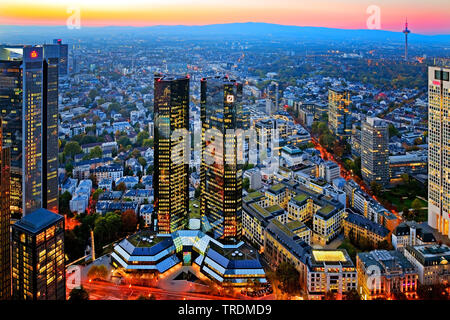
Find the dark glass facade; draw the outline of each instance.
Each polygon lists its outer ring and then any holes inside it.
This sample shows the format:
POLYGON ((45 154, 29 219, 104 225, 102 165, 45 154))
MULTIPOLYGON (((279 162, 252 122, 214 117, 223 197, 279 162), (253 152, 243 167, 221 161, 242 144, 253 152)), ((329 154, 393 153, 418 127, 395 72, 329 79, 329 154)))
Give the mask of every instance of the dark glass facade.
POLYGON ((57 68, 58 58, 57 46, 51 50, 51 46, 42 47, 36 46, 16 46, 10 47, 2 46, 0 50, 0 105, 1 115, 4 120, 4 144, 11 147, 11 212, 17 216, 23 215, 42 207, 56 211, 58 207, 57 165, 58 147, 57 119, 58 115, 58 72, 57 68), (44 50, 49 57, 44 58, 44 50))
POLYGON ((239 129, 242 129, 242 107, 241 103, 242 97, 242 84, 224 77, 201 79, 201 107, 202 141, 201 188, 201 198, 202 230, 210 234, 216 239, 231 243, 239 240, 242 232, 242 162, 238 150, 238 143, 242 143, 238 138, 239 129))
POLYGON ((12 226, 12 279, 13 299, 18 300, 66 300, 65 284, 64 239, 64 217, 44 209, 39 209, 26 216, 12 226))
POLYGON ((68 44, 62 44, 62 40, 60 39, 54 39, 53 42, 58 48, 58 59, 59 57, 58 66, 58 72, 60 76, 67 76, 68 74, 68 44))
POLYGON ((57 178, 58 164, 58 73, 59 46, 55 45, 44 45, 44 70, 43 93, 43 134, 42 157, 45 161, 43 168, 43 202, 43 207, 53 212, 58 213, 58 182, 57 178))
POLYGON ((154 176, 153 180, 154 190, 154 208, 157 216, 158 232, 167 234, 182 229, 186 226, 189 212, 189 160, 189 149, 184 148, 189 141, 189 77, 175 77, 164 75, 155 75, 154 82, 154 121, 155 125, 154 134, 154 176), (182 133, 186 133, 183 140, 183 135, 175 135, 174 132, 182 133))
POLYGON ((10 299, 11 293, 11 274, 10 251, 10 196, 9 192, 10 188, 10 149, 2 146, 2 130, 1 132, 2 125, 2 121, 0 117, 0 300, 10 299))

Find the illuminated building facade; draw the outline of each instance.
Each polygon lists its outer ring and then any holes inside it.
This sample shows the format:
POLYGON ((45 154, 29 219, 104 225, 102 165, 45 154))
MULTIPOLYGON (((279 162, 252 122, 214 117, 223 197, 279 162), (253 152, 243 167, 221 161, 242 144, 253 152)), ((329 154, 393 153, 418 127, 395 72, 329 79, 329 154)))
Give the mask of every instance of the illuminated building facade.
POLYGON ((428 68, 428 99, 429 103, 428 114, 429 141, 428 154, 428 224, 433 228, 450 238, 449 228, 450 220, 450 141, 450 128, 449 124, 450 118, 450 82, 449 80, 450 68, 438 67, 437 66, 428 68))
POLYGON ((332 133, 339 137, 347 137, 351 136, 352 131, 351 114, 349 107, 351 103, 350 96, 350 92, 345 90, 330 88, 328 94, 328 119, 329 127, 332 133))
POLYGON ((3 143, 11 148, 11 213, 18 215, 25 215, 42 207, 56 211, 58 207, 57 167, 58 149, 57 115, 58 107, 58 86, 57 59, 49 46, 0 46, 0 80, 2 84, 0 88, 0 108, 4 123, 3 143))
POLYGON ((388 147, 389 141, 389 135, 387 123, 381 119, 370 117, 363 123, 361 133, 361 168, 363 180, 369 185, 373 180, 382 186, 388 185, 390 180, 389 165, 389 151, 388 147))
POLYGON ((406 259, 401 252, 397 251, 377 250, 369 252, 362 252, 357 254, 358 288, 358 292, 364 300, 384 299, 395 298, 395 295, 399 293, 411 297, 415 297, 418 284, 418 274, 413 264, 406 259))
POLYGON ((54 45, 44 45, 44 70, 43 93, 42 126, 43 130, 42 149, 42 158, 44 159, 43 170, 42 191, 43 207, 53 212, 58 213, 58 181, 57 176, 58 172, 58 150, 59 146, 58 135, 58 88, 59 62, 60 60, 58 50, 58 46, 54 45))
POLYGON ((0 300, 9 299, 11 295, 11 280, 10 247, 10 193, 9 195, 10 187, 10 148, 2 146, 2 121, 0 117, 0 300))
POLYGON ((154 175, 153 179, 154 193, 154 206, 157 216, 159 233, 167 234, 182 229, 186 226, 189 210, 189 157, 190 151, 189 144, 189 77, 174 77, 159 74, 154 77, 154 121, 155 125, 154 132, 155 136, 154 159, 154 175))
POLYGON ((18 300, 66 300, 65 286, 64 237, 64 217, 54 213, 46 209, 41 208, 27 215, 12 226, 12 277, 13 299, 18 300))
POLYGON ((235 242, 241 237, 242 229, 242 163, 238 149, 238 132, 241 128, 240 116, 242 112, 241 100, 242 96, 242 84, 224 77, 202 78, 201 85, 201 110, 202 134, 201 196, 202 230, 211 234, 216 239, 226 242, 235 242))
POLYGON ((331 250, 323 249, 313 249, 310 257, 307 262, 307 288, 309 300, 322 300, 327 292, 331 292, 335 294, 337 299, 339 300, 343 299, 349 290, 356 290, 358 281, 356 269, 346 250, 344 249, 331 250))

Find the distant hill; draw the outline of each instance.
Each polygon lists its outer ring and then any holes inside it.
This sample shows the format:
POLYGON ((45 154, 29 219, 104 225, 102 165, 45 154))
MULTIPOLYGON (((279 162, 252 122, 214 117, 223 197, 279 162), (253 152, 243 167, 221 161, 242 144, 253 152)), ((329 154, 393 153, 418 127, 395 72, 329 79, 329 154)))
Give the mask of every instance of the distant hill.
MULTIPOLYGON (((129 27, 110 26, 106 27, 82 27, 78 30, 71 30, 63 26, 0 26, 0 42, 9 42, 19 39, 23 41, 49 41, 53 38, 73 39, 89 37, 104 37, 113 36, 117 38, 143 38, 159 36, 164 36, 201 39, 215 39, 219 37, 225 39, 266 39, 272 41, 290 39, 309 41, 328 41, 332 40, 341 41, 392 41, 396 42, 403 41, 404 37, 401 31, 397 32, 380 30, 358 29, 342 29, 318 27, 311 27, 293 26, 264 23, 248 22, 246 23, 238 23, 218 24, 199 26, 187 26, 183 25, 169 26, 129 27)), ((417 34, 413 31, 408 38, 413 42, 442 44, 450 43, 450 35, 427 35, 417 34)))

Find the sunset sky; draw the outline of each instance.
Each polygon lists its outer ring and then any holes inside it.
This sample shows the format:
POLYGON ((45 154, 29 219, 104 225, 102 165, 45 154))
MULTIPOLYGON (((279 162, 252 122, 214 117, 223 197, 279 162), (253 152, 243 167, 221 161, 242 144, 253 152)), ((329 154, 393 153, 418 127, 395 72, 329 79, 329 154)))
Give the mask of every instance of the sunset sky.
POLYGON ((364 29, 369 15, 365 10, 371 5, 378 5, 381 10, 381 30, 401 31, 407 16, 411 32, 427 34, 450 34, 450 0, 286 0, 32 0, 0 0, 0 25, 65 25, 72 8, 80 8, 81 26, 108 26, 112 25, 131 26, 174 25, 199 25, 236 22, 263 22, 303 26, 316 26, 351 29, 364 29))

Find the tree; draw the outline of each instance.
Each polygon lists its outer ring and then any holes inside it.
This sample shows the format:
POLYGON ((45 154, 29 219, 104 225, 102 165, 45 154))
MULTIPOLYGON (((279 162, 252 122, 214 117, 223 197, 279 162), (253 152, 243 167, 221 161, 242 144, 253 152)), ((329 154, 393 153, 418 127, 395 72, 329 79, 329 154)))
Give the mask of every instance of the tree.
POLYGON ((105 265, 93 265, 89 270, 87 275, 89 279, 93 279, 94 280, 98 279, 102 280, 106 280, 106 279, 108 275, 108 271, 105 265))
POLYGON ((131 142, 129 138, 127 136, 123 136, 119 138, 118 143, 120 145, 124 147, 129 146, 131 146, 131 142))
POLYGON ((144 157, 139 157, 138 160, 138 162, 143 166, 141 167, 145 167, 147 163, 146 159, 144 157))
POLYGON ((422 206, 422 202, 417 198, 412 201, 411 205, 416 215, 418 213, 422 206))
POLYGON ((389 138, 390 138, 394 136, 400 136, 398 129, 393 125, 391 124, 389 124, 388 128, 389 134, 389 138))
POLYGON ((373 193, 375 196, 379 196, 381 194, 382 188, 381 184, 377 183, 379 182, 373 181, 370 184, 370 188, 373 193))
POLYGON ((242 186, 244 190, 248 191, 249 187, 249 179, 250 178, 246 177, 243 179, 242 186))
POLYGON ((141 146, 143 146, 144 140, 149 138, 149 133, 146 131, 142 131, 138 133, 136 140, 136 145, 141 146))
POLYGON ((292 294, 298 291, 299 287, 299 279, 300 275, 299 273, 292 264, 286 262, 282 262, 277 268, 275 273, 277 278, 279 279, 282 285, 281 289, 286 292, 292 294))
POLYGON ((91 149, 89 153, 89 157, 90 159, 101 158, 103 156, 103 152, 101 148, 102 147, 97 146, 92 149, 91 149))
POLYGON ((136 231, 138 220, 135 211, 130 209, 125 211, 121 214, 122 228, 124 232, 131 232, 136 231))
POLYGON ((127 188, 124 182, 120 182, 116 187, 117 192, 118 191, 122 191, 122 192, 126 191, 127 188))
POLYGON ((69 141, 65 146, 63 152, 65 156, 69 156, 73 158, 76 154, 78 154, 82 153, 82 151, 81 147, 78 142, 74 141, 69 141))
POLYGON ((76 288, 72 289, 69 295, 69 299, 68 300, 76 301, 89 300, 89 293, 84 289, 82 285, 81 284, 80 288, 76 288))
POLYGON ((153 139, 144 139, 143 142, 142 146, 145 147, 149 148, 153 147, 154 143, 153 139))
POLYGON ((410 182, 410 178, 408 174, 406 173, 402 174, 401 173, 401 177, 403 184, 408 185, 410 182))
POLYGON ((64 193, 60 195, 59 202, 59 212, 62 214, 66 215, 70 215, 71 214, 70 207, 70 200, 72 199, 72 195, 67 191, 64 192, 64 193))
POLYGON ((88 94, 88 97, 92 100, 94 100, 98 95, 98 91, 95 89, 91 89, 88 94))
POLYGON ((345 295, 345 300, 361 300, 361 298, 356 289, 352 289, 348 291, 345 295))
POLYGON ((99 197, 103 192, 103 190, 102 189, 99 189, 95 190, 92 196, 92 197, 94 201, 98 201, 99 197))

